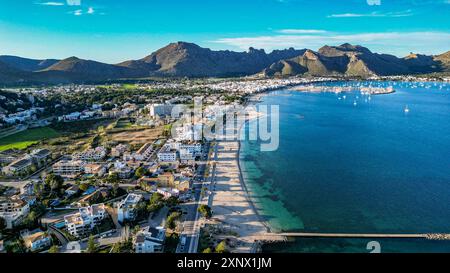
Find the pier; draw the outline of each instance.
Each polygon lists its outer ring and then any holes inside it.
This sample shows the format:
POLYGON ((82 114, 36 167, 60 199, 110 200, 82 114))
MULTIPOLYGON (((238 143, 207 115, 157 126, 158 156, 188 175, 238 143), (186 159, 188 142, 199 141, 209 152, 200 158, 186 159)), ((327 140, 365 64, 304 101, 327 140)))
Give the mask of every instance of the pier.
POLYGON ((272 242, 277 241, 287 241, 288 236, 289 237, 318 238, 407 238, 416 239, 439 240, 450 240, 450 234, 435 233, 411 234, 386 234, 366 233, 368 234, 360 233, 312 233, 290 232, 285 233, 267 233, 262 235, 256 236, 259 238, 254 238, 260 241, 272 242))

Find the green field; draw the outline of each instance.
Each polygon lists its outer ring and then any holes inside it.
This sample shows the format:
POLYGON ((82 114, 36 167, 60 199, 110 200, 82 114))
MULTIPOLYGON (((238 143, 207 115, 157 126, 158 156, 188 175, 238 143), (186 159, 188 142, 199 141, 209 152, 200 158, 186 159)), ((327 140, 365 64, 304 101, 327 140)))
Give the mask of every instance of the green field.
POLYGON ((60 135, 57 131, 48 127, 43 127, 41 128, 36 128, 30 129, 1 138, 0 139, 0 151, 2 151, 14 148, 15 149, 24 149, 30 146, 39 142, 40 140, 57 137, 60 135))

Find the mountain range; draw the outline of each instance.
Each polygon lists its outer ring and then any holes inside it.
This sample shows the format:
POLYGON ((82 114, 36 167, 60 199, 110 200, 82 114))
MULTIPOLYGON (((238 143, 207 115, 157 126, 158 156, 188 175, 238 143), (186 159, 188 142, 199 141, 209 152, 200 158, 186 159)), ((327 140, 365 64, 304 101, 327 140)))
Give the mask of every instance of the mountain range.
POLYGON ((293 48, 282 50, 277 50, 267 53, 263 50, 251 48, 246 52, 235 52, 227 50, 215 51, 188 42, 177 42, 168 45, 141 59, 125 61, 117 64, 109 64, 72 57, 61 60, 52 59, 36 60, 13 56, 0 56, 0 85, 33 84, 84 83, 133 78, 158 77, 221 77, 242 76, 258 74, 265 77, 298 75, 313 76, 338 76, 359 77, 414 74, 423 74, 437 72, 450 72, 450 51, 440 55, 429 56, 412 53, 404 58, 399 58, 392 55, 374 53, 364 47, 347 43, 339 46, 325 46, 316 51, 305 49, 297 50, 293 48))

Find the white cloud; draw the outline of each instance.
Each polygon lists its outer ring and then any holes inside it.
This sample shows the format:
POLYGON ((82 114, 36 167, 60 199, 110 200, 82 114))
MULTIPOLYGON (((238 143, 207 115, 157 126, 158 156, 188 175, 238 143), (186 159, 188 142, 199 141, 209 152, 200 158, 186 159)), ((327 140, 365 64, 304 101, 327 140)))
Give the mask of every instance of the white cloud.
POLYGON ((89 6, 87 13, 89 14, 93 14, 95 12, 94 8, 90 7, 89 6))
POLYGON ((42 3, 38 3, 36 4, 47 6, 64 6, 65 4, 61 2, 44 2, 42 3))
POLYGON ((81 0, 66 0, 67 4, 67 5, 72 6, 80 6, 81 4, 81 0))
POLYGON ((280 35, 251 37, 221 38, 211 42, 216 43, 223 44, 244 50, 248 49, 249 47, 262 48, 266 50, 270 50, 291 47, 317 49, 324 45, 338 45, 344 43, 360 44, 367 47, 375 52, 389 53, 399 56, 405 55, 412 51, 424 54, 435 54, 444 52, 449 50, 450 38, 450 32, 383 32, 381 33, 329 33, 313 35, 306 34, 304 35, 280 35))
POLYGON ((330 18, 342 18, 363 17, 406 17, 414 15, 411 11, 412 10, 405 10, 407 11, 395 12, 388 12, 384 13, 380 12, 362 13, 351 13, 333 14, 326 17, 330 18))
POLYGON ((324 30, 304 29, 280 29, 282 30, 278 30, 277 32, 285 34, 312 34, 324 33, 328 32, 324 30))

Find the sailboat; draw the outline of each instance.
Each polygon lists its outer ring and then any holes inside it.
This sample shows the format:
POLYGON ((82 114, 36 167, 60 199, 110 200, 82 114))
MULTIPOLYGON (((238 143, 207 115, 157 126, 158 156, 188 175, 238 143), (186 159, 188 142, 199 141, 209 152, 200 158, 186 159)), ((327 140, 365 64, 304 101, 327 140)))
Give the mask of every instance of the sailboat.
POLYGON ((409 110, 408 105, 406 105, 405 109, 404 107, 404 112, 407 113, 409 113, 410 109, 409 110))

